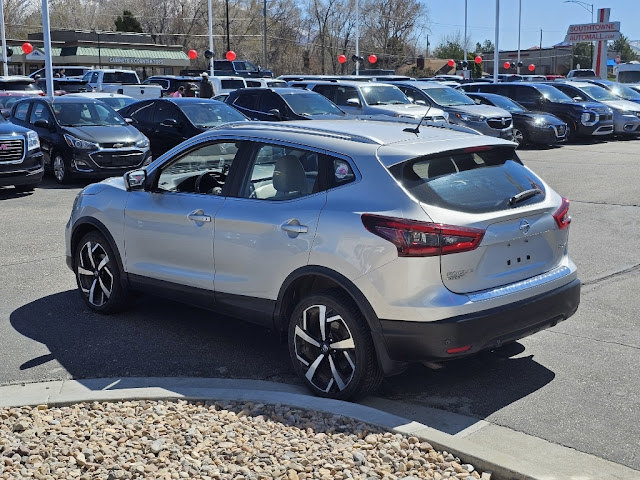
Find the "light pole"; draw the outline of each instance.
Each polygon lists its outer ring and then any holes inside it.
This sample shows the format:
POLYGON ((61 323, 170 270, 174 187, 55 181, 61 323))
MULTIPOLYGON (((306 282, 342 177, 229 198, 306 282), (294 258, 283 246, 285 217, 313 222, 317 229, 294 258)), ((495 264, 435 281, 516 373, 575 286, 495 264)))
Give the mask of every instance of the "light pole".
POLYGON ((518 41, 517 62, 517 74, 520 74, 521 52, 521 4, 522 6, 521 0, 519 0, 518 21, 518 41))
POLYGON ((466 80, 467 76, 467 55, 468 57, 467 48, 467 0, 465 0, 464 21, 464 28, 463 51, 463 76, 466 80))
POLYGON ((0 30, 1 30, 0 34, 1 36, 2 60, 4 68, 4 75, 9 75, 7 53, 7 49, 5 33, 4 7, 4 0, 0 0, 0 30))
POLYGON ((229 2, 230 1, 226 0, 225 4, 226 14, 226 35, 227 51, 230 51, 230 42, 229 21, 229 2))
POLYGON ((261 68, 267 69, 267 0, 264 0, 263 3, 263 67, 261 68))
MULTIPOLYGON (((564 0, 563 4, 564 3, 574 3, 579 5, 583 8, 591 13, 591 23, 595 22, 594 21, 593 17, 594 11, 594 5, 595 4, 586 2, 579 0, 564 0)), ((593 42, 589 42, 590 44, 590 49, 592 66, 593 68, 593 42)))

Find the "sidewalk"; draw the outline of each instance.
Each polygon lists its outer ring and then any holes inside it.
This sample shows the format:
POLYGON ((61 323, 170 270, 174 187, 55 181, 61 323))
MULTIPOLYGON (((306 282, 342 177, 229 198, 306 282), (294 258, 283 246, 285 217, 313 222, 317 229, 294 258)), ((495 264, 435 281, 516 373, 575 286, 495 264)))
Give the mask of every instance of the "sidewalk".
POLYGON ((368 398, 359 404, 326 399, 310 396, 305 388, 264 381, 225 379, 178 378, 125 378, 121 379, 96 379, 76 381, 69 380, 0 387, 0 408, 30 405, 68 405, 81 402, 128 400, 164 400, 173 399, 234 401, 284 405, 346 417, 419 439, 432 445, 435 449, 451 453, 480 471, 492 472, 491 480, 636 480, 640 478, 640 472, 621 465, 500 426, 439 410, 422 408, 373 397, 368 398))

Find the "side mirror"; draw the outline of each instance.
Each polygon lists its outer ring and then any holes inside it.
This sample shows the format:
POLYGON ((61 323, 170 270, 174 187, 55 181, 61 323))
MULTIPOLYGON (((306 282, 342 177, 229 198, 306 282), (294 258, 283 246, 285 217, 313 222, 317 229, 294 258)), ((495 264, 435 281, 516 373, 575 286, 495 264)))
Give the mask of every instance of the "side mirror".
POLYGON ((360 100, 357 98, 350 98, 346 100, 347 105, 352 106, 360 107, 361 105, 360 100))
POLYGON ((580 102, 584 100, 580 97, 578 96, 574 96, 576 97, 573 97, 573 101, 576 102, 580 102))
POLYGON ((135 123, 133 119, 129 117, 125 117, 127 118, 124 118, 124 120, 127 124, 131 124, 130 125, 135 123))
POLYGON ((413 103, 424 106, 427 106, 427 102, 425 100, 419 99, 414 101, 412 97, 409 97, 409 98, 413 103))
POLYGON ((276 117, 278 120, 282 120, 282 116, 281 112, 277 109, 272 109, 267 112, 267 113, 272 116, 276 117))
POLYGON ((134 171, 129 171, 124 174, 124 178, 125 184, 127 191, 138 190, 142 190, 146 181, 146 170, 132 170, 134 171))
POLYGON ((178 123, 176 119, 171 118, 167 118, 160 123, 161 126, 170 127, 177 127, 178 125, 178 123))
POLYGON ((48 129, 52 126, 51 125, 48 120, 44 119, 39 119, 34 122, 34 126, 36 127, 48 129))

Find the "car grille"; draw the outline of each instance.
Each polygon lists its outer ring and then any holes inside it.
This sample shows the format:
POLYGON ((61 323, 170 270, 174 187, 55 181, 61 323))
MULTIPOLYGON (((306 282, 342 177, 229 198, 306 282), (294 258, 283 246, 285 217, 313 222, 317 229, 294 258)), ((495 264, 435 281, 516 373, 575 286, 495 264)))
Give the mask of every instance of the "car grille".
POLYGON ((0 139, 0 162, 20 162, 24 157, 24 140, 12 138, 13 139, 0 139))
POLYGON ((132 142, 120 142, 104 143, 100 143, 100 147, 103 148, 130 148, 135 146, 135 142, 131 141, 132 142))
POLYGON ((600 120, 605 120, 605 121, 614 119, 612 114, 602 114, 604 115, 600 115, 600 120))
POLYGON ((91 154, 91 158, 99 167, 108 168, 135 167, 143 161, 144 153, 137 151, 124 151, 122 152, 100 152, 91 154))
POLYGON ((503 117, 501 118, 490 118, 487 120, 487 124, 492 128, 497 129, 502 129, 507 128, 511 126, 512 119, 508 117, 503 117))

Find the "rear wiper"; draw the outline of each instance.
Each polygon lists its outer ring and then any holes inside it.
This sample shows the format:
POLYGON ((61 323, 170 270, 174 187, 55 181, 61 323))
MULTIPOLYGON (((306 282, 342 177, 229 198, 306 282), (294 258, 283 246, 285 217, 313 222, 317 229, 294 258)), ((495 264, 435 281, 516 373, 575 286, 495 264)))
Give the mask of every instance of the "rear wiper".
POLYGON ((512 206, 535 196, 543 193, 541 189, 536 188, 532 189, 526 190, 517 194, 510 198, 508 202, 509 206, 512 206))

